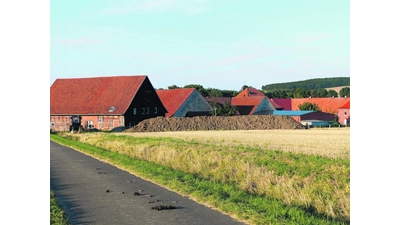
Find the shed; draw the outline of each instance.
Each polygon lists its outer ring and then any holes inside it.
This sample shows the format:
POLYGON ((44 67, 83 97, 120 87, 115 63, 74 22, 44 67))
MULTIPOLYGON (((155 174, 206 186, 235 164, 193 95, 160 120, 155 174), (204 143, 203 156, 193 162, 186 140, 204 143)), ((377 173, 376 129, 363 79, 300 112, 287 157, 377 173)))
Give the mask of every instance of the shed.
POLYGON ((309 111, 303 110, 275 110, 272 115, 281 115, 290 116, 297 121, 301 123, 303 121, 312 121, 310 120, 319 121, 330 121, 334 119, 336 115, 332 114, 323 112, 313 111, 307 110, 309 111))
POLYGON ((82 126, 87 129, 111 130, 118 127, 128 128, 134 126, 145 119, 166 115, 167 111, 156 92, 147 75, 138 75, 136 76, 115 76, 103 77, 81 78, 72 78, 58 79, 50 86, 50 128, 55 131, 62 131, 69 130, 72 115, 80 115, 82 118, 82 126))
POLYGON ((168 113, 166 113, 166 117, 183 117, 206 116, 211 116, 213 109, 203 96, 194 88, 177 88, 179 89, 159 90, 156 91, 162 102, 167 109, 168 113))

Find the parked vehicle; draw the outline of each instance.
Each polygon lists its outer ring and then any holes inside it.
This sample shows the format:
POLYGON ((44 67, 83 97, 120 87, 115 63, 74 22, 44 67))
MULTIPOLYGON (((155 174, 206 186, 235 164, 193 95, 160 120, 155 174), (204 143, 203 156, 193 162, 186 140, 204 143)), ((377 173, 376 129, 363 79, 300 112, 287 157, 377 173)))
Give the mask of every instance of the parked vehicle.
POLYGON ((79 132, 83 130, 83 128, 81 124, 82 117, 78 115, 73 115, 72 117, 71 115, 71 120, 70 131, 73 132, 79 132))

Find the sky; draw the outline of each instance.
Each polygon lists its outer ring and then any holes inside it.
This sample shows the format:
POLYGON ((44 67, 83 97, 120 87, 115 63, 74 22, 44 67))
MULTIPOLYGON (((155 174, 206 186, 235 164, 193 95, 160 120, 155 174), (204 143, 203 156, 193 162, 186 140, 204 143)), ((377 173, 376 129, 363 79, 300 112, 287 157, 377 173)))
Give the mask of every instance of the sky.
POLYGON ((143 2, 135 1, 136 5, 129 5, 127 1, 81 1, 64 0, 34 1, 3 1, 0 10, 0 67, 1 77, 0 100, 3 131, 2 150, 3 161, 0 165, 3 180, 0 190, 4 194, 2 201, 7 207, 2 210, 2 220, 28 224, 33 221, 43 224, 48 223, 50 171, 48 116, 50 111, 50 95, 49 86, 58 78, 147 74, 155 87, 164 87, 174 84, 182 86, 191 83, 201 84, 205 87, 236 89, 246 83, 257 88, 265 84, 318 77, 323 73, 327 76, 351 76, 351 112, 352 116, 351 139, 351 224, 391 224, 398 219, 398 209, 392 205, 400 201, 400 183, 396 178, 400 169, 398 153, 398 135, 396 117, 381 117, 382 107, 373 107, 372 112, 370 106, 384 106, 386 115, 396 109, 392 96, 398 96, 398 86, 400 41, 398 3, 394 1, 328 1, 330 5, 318 5, 321 1, 301 1, 301 5, 293 1, 267 1, 268 5, 262 1, 243 1, 249 5, 240 5, 238 1, 189 2, 151 1, 143 2), (21 204, 27 210, 21 215, 21 204), (350 38, 349 33, 349 2, 350 6, 350 38), (366 95, 366 90, 374 90, 372 94, 366 95))
POLYGON ((137 0, 133 1, 109 0, 50 0, 50 86, 57 78, 76 78, 127 75, 147 75, 154 87, 167 89, 171 85, 184 86, 190 84, 198 84, 206 88, 215 88, 223 90, 240 90, 243 85, 251 86, 260 89, 263 85, 329 77, 350 77, 350 2, 343 0, 331 1, 299 0, 254 0, 250 1, 230 0, 209 1, 205 0, 137 0))

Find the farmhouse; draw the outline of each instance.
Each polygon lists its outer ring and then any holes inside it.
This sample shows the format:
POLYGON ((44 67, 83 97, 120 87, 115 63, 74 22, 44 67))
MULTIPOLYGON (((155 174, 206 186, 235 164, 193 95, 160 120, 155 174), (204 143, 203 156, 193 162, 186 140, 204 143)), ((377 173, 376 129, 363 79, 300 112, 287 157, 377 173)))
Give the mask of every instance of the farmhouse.
POLYGON ((159 116, 165 116, 167 111, 156 92, 147 76, 142 75, 136 76, 117 76, 105 77, 83 78, 58 79, 50 86, 50 129, 56 131, 68 131, 71 123, 71 115, 80 115, 82 119, 82 125, 84 129, 88 129, 111 130, 118 127, 131 127, 146 119, 159 116))
POLYGON ((343 125, 347 125, 350 124, 350 101, 347 102, 347 103, 342 106, 338 108, 338 122, 343 125))
POLYGON ((183 117, 206 116, 211 116, 213 109, 203 96, 194 88, 177 88, 179 89, 159 90, 156 91, 161 100, 163 104, 166 108, 168 112, 165 116, 168 117, 183 117))

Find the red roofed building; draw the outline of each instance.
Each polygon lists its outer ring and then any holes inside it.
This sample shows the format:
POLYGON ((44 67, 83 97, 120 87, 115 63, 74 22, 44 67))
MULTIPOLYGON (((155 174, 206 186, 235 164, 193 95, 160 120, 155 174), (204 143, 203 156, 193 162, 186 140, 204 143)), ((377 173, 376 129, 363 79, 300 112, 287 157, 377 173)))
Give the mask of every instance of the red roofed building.
POLYGON ((275 103, 281 107, 282 108, 275 108, 278 110, 292 110, 292 103, 290 98, 271 98, 270 101, 275 103))
POLYGON ((318 105, 322 112, 324 112, 333 114, 337 114, 338 112, 338 108, 350 101, 350 98, 292 98, 291 101, 292 110, 299 110, 299 105, 303 104, 303 103, 307 102, 318 105))
POLYGON ((350 99, 347 103, 342 106, 338 108, 338 122, 343 125, 347 125, 350 124, 350 99))
POLYGON ((166 113, 166 117, 183 117, 206 116, 211 116, 212 112, 212 108, 202 95, 194 88, 176 88, 178 89, 158 90, 156 91, 166 109, 167 109, 168 113, 166 113))
MULTIPOLYGON (((235 97, 231 99, 231 105, 236 107, 237 110, 239 115, 265 115, 272 114, 275 109, 273 104, 263 93, 258 90, 254 88, 246 88, 235 97)), ((281 106, 275 105, 279 108, 281 106)))
POLYGON ((159 116, 164 116, 167 111, 157 94, 147 76, 144 75, 140 76, 121 76, 105 77, 83 78, 57 79, 50 87, 50 128, 55 131, 64 131, 69 130, 72 115, 80 115, 82 118, 82 125, 84 129, 95 128, 101 130, 110 130, 117 127, 131 127, 146 119, 159 116))
POLYGON ((267 97, 264 94, 255 88, 253 88, 249 87, 251 88, 246 88, 236 96, 236 98, 249 97, 258 96, 267 97))
POLYGON ((265 96, 264 94, 255 88, 246 88, 235 97, 236 98, 240 98, 251 97, 258 96, 265 97, 276 110, 282 110, 283 108, 282 106, 265 96))
POLYGON ((272 114, 275 109, 265 96, 255 96, 251 97, 238 97, 232 98, 231 103, 231 105, 236 107, 237 110, 239 115, 265 115, 272 114))

